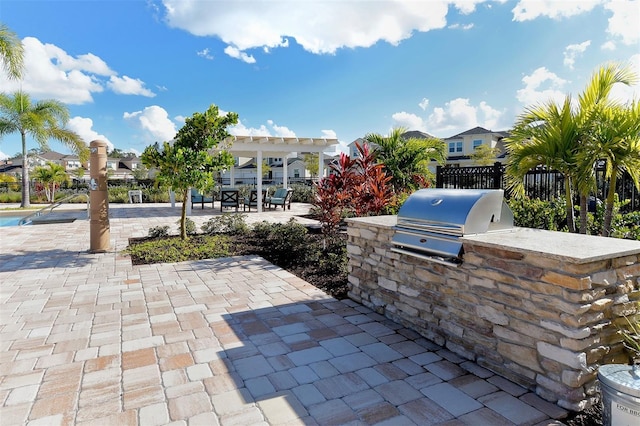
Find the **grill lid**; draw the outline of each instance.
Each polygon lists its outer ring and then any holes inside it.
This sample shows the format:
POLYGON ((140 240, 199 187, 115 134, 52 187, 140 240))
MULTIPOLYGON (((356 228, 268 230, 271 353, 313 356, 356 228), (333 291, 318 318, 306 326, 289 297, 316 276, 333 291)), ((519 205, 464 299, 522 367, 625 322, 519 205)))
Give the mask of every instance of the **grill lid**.
MULTIPOLYGON (((475 234, 504 229, 513 228, 513 215, 503 200, 503 190, 449 189, 431 188, 417 191, 409 197, 399 211, 396 232, 392 240, 394 251, 419 257, 440 256, 451 259, 456 264, 461 263, 462 243, 458 238, 464 235, 475 234)), ((451 260, 444 262, 450 264, 451 260)))

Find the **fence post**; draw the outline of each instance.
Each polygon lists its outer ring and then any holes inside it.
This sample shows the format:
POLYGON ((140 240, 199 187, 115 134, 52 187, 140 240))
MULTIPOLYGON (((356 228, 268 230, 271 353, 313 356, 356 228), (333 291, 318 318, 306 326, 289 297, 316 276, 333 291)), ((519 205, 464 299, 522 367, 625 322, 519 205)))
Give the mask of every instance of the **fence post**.
POLYGON ((493 189, 501 189, 502 183, 502 164, 499 162, 495 162, 493 168, 493 189))
POLYGON ((436 169, 436 188, 442 188, 443 186, 443 182, 442 171, 443 167, 439 165, 438 165, 436 169))

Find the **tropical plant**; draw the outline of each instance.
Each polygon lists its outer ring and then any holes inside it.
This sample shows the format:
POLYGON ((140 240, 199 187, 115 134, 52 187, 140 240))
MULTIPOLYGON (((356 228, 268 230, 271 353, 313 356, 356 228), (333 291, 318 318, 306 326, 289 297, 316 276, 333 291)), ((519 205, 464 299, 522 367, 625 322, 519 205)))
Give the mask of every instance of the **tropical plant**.
POLYGON ((183 199, 181 216, 180 235, 181 239, 187 239, 186 224, 186 208, 190 198, 188 194, 190 188, 198 189, 202 193, 210 192, 215 184, 214 176, 216 172, 233 165, 233 156, 224 150, 214 154, 210 151, 228 136, 227 127, 237 123, 238 117, 236 113, 230 112, 221 116, 217 106, 212 104, 206 112, 202 113, 197 112, 185 120, 185 124, 178 132, 172 142, 164 142, 161 148, 158 144, 146 147, 141 158, 144 165, 157 170, 156 180, 159 185, 172 188, 181 193, 183 199))
POLYGON ((433 178, 433 174, 428 167, 433 159, 440 164, 445 164, 447 156, 447 149, 445 144, 442 140, 435 138, 426 139, 414 138, 404 138, 405 128, 393 128, 388 136, 382 136, 378 134, 369 134, 365 136, 366 141, 372 144, 375 157, 379 163, 384 164, 384 170, 391 178, 390 183, 396 192, 407 191, 411 192, 427 185, 433 178))
POLYGON ((313 204, 319 212, 323 233, 332 234, 338 230, 340 221, 346 216, 354 216, 377 215, 393 201, 393 192, 390 185, 391 177, 385 173, 383 164, 377 163, 374 154, 366 143, 362 145, 356 144, 359 155, 353 159, 342 153, 337 164, 330 166, 332 173, 316 184, 316 194, 313 204))
POLYGON ((604 222, 601 232, 602 236, 610 236, 616 192, 617 178, 626 171, 629 175, 637 188, 640 188, 640 102, 635 101, 628 105, 613 104, 605 105, 598 109, 591 125, 589 135, 580 154, 582 161, 589 164, 594 164, 601 159, 605 159, 605 176, 610 181, 605 202, 604 222))
POLYGON ((9 29, 6 25, 0 23, 0 61, 9 78, 18 79, 22 76, 24 51, 21 41, 14 32, 9 29))
MULTIPOLYGON (((540 165, 556 170, 564 175, 567 225, 570 232, 575 232, 573 200, 573 190, 580 194, 580 232, 587 233, 587 199, 595 186, 595 164, 598 159, 607 158, 604 140, 608 138, 610 145, 625 140, 633 139, 633 123, 628 121, 615 129, 613 117, 618 115, 612 111, 613 105, 608 99, 612 87, 617 83, 632 84, 636 77, 630 68, 614 64, 607 64, 596 71, 574 106, 571 96, 567 95, 560 106, 551 101, 540 105, 529 107, 518 118, 509 138, 505 139, 509 157, 506 171, 508 188, 517 196, 524 195, 523 178, 529 170, 540 165), (622 131, 631 131, 626 138, 615 137, 612 133, 618 133, 622 131), (593 135, 600 135, 600 143, 595 143, 597 137, 593 135)), ((629 160, 611 166, 613 171, 627 168, 629 160)), ((632 120, 633 113, 626 116, 632 120)), ((624 152, 630 147, 620 149, 624 152)))
POLYGON ((87 161, 89 152, 86 143, 74 132, 64 127, 69 119, 69 113, 67 107, 62 103, 56 100, 44 100, 32 103, 28 94, 21 92, 17 92, 12 96, 0 93, 0 138, 6 135, 18 132, 21 136, 23 165, 22 170, 22 198, 21 207, 29 207, 30 203, 28 162, 26 142, 27 135, 34 138, 41 148, 48 148, 48 139, 55 139, 70 147, 79 157, 81 161, 87 161))
POLYGON ((64 166, 49 161, 46 166, 39 166, 34 169, 33 178, 42 184, 49 204, 55 200, 55 191, 59 188, 61 184, 70 181, 69 177, 65 170, 64 166))

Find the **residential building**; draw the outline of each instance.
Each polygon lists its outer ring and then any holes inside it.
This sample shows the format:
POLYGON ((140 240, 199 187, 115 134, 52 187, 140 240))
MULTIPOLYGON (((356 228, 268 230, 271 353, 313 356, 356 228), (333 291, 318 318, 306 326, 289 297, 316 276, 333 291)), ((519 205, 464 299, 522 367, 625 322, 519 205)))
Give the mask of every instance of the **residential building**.
POLYGON ((448 153, 446 165, 453 167, 473 166, 474 162, 471 156, 476 148, 481 145, 486 145, 492 148, 496 148, 500 151, 495 160, 497 162, 504 162, 506 157, 506 153, 503 142, 504 138, 509 136, 508 132, 504 131, 493 131, 480 127, 476 127, 453 136, 444 139, 448 153))

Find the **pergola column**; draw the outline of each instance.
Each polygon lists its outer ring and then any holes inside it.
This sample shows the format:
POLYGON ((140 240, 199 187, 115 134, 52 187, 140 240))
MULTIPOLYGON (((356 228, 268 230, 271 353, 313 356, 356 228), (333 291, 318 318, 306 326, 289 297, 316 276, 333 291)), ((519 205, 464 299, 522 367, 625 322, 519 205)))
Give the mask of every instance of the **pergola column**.
POLYGON ((257 153, 257 208, 257 212, 260 213, 262 212, 262 170, 263 154, 260 149, 257 153))
POLYGON ((288 154, 283 157, 283 161, 282 165, 283 169, 283 188, 287 188, 288 186, 288 154))

